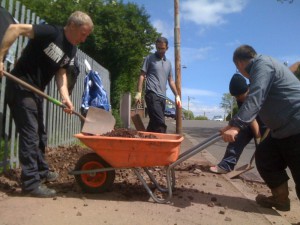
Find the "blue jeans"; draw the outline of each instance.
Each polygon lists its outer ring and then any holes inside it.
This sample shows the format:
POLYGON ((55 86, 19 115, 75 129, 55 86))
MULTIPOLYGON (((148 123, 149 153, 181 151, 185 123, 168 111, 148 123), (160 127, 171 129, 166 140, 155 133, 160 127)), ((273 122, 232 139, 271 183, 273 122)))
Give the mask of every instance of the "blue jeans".
POLYGON ((226 150, 224 157, 218 165, 221 168, 227 171, 232 171, 237 163, 243 151, 246 146, 251 140, 253 138, 253 134, 249 126, 247 129, 241 130, 237 136, 236 141, 228 144, 226 150))

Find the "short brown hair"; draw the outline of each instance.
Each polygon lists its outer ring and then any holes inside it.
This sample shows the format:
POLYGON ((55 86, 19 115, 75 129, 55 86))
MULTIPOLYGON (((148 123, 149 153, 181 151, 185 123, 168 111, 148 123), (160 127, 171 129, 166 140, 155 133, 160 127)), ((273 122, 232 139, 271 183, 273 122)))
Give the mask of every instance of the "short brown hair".
POLYGON ((253 47, 252 47, 249 45, 242 45, 239 47, 234 51, 233 58, 234 63, 235 63, 239 60, 248 60, 254 58, 257 54, 253 47))
POLYGON ((89 15, 81 11, 74 11, 69 17, 67 21, 67 26, 71 24, 72 23, 76 25, 76 26, 89 25, 93 30, 94 25, 92 21, 92 20, 89 15))
POLYGON ((165 43, 168 48, 168 39, 164 37, 160 37, 158 38, 157 39, 155 43, 157 44, 158 43, 165 43))

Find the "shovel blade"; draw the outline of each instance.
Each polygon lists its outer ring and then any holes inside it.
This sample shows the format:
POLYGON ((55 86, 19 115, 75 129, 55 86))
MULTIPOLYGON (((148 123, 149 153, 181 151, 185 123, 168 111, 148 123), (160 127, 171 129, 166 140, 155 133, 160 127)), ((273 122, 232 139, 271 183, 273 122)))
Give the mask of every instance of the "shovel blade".
POLYGON ((247 164, 245 165, 244 165, 238 168, 237 169, 230 172, 226 174, 227 177, 231 179, 236 177, 254 168, 254 166, 249 165, 251 164, 247 164))
POLYGON ((115 119, 112 115, 111 112, 106 111, 106 110, 94 107, 89 107, 85 121, 81 132, 90 134, 99 135, 109 132, 110 132, 114 129, 115 123, 115 119))
POLYGON ((139 114, 136 114, 131 117, 131 118, 135 127, 137 131, 146 131, 145 127, 144 126, 143 122, 139 114))

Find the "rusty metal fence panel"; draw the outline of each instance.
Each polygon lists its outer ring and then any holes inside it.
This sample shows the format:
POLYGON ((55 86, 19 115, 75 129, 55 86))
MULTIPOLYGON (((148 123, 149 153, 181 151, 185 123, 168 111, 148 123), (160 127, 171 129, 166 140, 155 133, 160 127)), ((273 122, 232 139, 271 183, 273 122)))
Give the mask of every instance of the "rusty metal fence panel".
MULTIPOLYGON (((45 100, 44 103, 44 122, 48 136, 48 147, 55 147, 61 145, 71 145, 77 143, 77 139, 72 136, 81 131, 81 121, 77 116, 65 114, 61 108, 45 100)), ((18 152, 18 135, 13 120, 12 120, 9 107, 5 103, 5 91, 6 77, 3 77, 0 81, 0 153, 0 173, 2 169, 19 167, 18 152)), ((86 75, 86 67, 84 63, 85 58, 91 66, 92 70, 99 72, 105 89, 110 101, 110 82, 109 71, 80 50, 77 51, 77 56, 80 69, 80 73, 71 95, 71 99, 76 111, 79 112, 81 106, 82 94, 84 90, 84 79, 86 75)), ((26 23, 35 24, 39 23, 40 19, 34 12, 32 12, 19 2, 14 0, 1 0, 1 6, 7 9, 19 23, 26 23)), ((60 98, 54 79, 53 79, 48 86, 45 91, 46 94, 56 99, 60 100, 60 98)), ((24 47, 27 43, 28 39, 23 37, 19 37, 16 42, 15 59, 19 57, 24 47)), ((12 69, 13 65, 5 61, 5 68, 9 71, 12 69)))

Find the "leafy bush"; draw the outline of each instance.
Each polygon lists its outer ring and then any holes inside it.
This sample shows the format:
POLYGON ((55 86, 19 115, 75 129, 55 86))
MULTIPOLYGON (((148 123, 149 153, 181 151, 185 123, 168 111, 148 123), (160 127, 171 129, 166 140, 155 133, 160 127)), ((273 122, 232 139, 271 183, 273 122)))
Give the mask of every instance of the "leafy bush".
POLYGON ((205 116, 197 116, 193 119, 198 120, 207 120, 209 119, 205 116))

